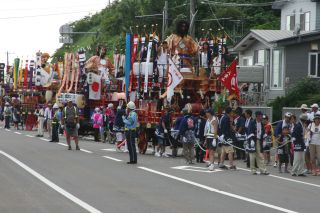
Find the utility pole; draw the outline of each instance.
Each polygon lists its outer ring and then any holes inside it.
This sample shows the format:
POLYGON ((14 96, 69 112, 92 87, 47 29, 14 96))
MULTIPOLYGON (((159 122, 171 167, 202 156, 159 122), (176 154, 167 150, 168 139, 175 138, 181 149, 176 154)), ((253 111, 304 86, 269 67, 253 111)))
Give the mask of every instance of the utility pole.
POLYGON ((193 37, 195 37, 195 19, 194 21, 196 13, 195 11, 196 1, 196 0, 190 0, 190 27, 189 32, 190 30, 190 35, 193 37))
POLYGON ((162 40, 165 40, 165 34, 167 30, 168 26, 168 1, 165 1, 165 5, 163 11, 163 18, 162 33, 162 40))

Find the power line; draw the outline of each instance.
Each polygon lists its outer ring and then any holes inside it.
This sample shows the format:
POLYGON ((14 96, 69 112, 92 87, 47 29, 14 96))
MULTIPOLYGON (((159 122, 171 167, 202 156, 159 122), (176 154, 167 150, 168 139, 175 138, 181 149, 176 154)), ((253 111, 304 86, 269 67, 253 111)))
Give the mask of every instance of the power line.
MULTIPOLYGON (((81 5, 73 6, 69 5, 71 6, 55 7, 50 7, 34 8, 35 7, 31 8, 5 8, 7 9, 1 8, 0 11, 27 11, 44 10, 50 10, 69 8, 67 9, 74 8, 88 7, 93 5, 81 5)), ((108 5, 101 5, 101 7, 105 7, 108 5)))
POLYGON ((4 17, 0 17, 0 20, 17 19, 26 18, 28 18, 43 17, 50 16, 63 15, 68 14, 72 14, 83 13, 88 12, 86 13, 96 12, 94 11, 79 11, 77 12, 70 12, 60 13, 44 14, 34 15, 24 16, 20 16, 4 17))
POLYGON ((271 6, 274 2, 257 3, 241 3, 229 2, 225 2, 209 1, 203 1, 200 3, 206 4, 204 3, 209 4, 222 6, 229 7, 249 7, 247 6, 252 7, 262 7, 271 6))

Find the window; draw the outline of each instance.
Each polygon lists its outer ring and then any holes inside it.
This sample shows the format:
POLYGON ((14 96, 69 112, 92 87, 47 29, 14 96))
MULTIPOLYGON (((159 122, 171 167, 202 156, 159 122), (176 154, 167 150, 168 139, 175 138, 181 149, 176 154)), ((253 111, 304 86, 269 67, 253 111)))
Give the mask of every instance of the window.
POLYGON ((307 13, 300 14, 300 25, 301 31, 310 31, 310 12, 305 12, 307 13))
POLYGON ((265 51, 263 50, 255 50, 254 53, 254 64, 257 65, 264 65, 265 57, 264 59, 265 55, 265 51))
POLYGON ((282 60, 283 56, 282 55, 282 51, 278 49, 279 50, 273 50, 272 54, 273 64, 272 62, 271 79, 271 88, 276 89, 282 89, 283 87, 283 73, 282 60))
POLYGON ((318 78, 320 78, 320 53, 309 53, 309 77, 318 78))
POLYGON ((295 15, 289 15, 291 16, 287 16, 286 25, 286 30, 291 31, 293 31, 295 27, 295 15))
POLYGON ((253 64, 253 58, 250 56, 246 56, 248 57, 243 57, 243 66, 252 66, 253 64))

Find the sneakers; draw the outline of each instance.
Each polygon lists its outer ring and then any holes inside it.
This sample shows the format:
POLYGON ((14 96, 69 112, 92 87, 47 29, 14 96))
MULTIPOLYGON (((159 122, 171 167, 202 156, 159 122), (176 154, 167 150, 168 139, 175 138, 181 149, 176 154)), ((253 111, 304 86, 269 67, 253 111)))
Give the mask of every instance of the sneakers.
POLYGON ((259 173, 262 175, 268 175, 270 174, 266 171, 264 172, 259 173))
POLYGON ((214 164, 210 164, 208 168, 209 168, 209 171, 214 171, 214 164))
POLYGON ((122 152, 128 153, 129 152, 128 149, 126 149, 122 152))
POLYGON ((69 145, 68 150, 72 150, 72 147, 70 146, 69 145))
POLYGON ((80 147, 78 146, 76 146, 76 150, 80 150, 80 147))
POLYGON ((161 157, 161 156, 160 152, 156 152, 155 155, 155 157, 161 157))
POLYGON ((278 163, 276 161, 273 166, 275 169, 278 165, 278 163))
POLYGON ((169 158, 170 157, 167 153, 163 153, 162 156, 163 157, 169 158))

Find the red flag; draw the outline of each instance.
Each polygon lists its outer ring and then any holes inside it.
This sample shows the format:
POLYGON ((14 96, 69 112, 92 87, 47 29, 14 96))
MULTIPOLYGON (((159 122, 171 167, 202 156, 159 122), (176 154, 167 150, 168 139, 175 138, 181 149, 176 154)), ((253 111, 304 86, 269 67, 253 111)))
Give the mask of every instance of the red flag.
POLYGON ((238 96, 238 97, 240 96, 240 92, 238 86, 237 72, 236 69, 237 64, 237 60, 234 60, 231 64, 218 78, 218 80, 222 82, 226 88, 230 91, 231 94, 234 94, 238 96))

